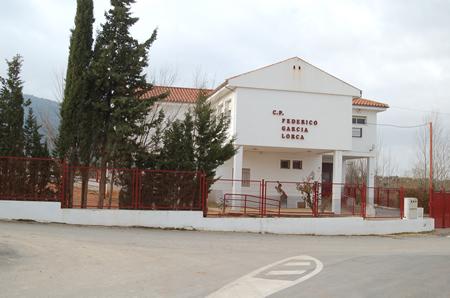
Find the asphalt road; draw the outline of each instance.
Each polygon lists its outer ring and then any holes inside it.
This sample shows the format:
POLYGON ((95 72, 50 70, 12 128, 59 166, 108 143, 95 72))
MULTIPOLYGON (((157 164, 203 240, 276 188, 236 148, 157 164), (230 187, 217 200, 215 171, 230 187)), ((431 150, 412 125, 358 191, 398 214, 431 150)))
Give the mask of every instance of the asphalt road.
POLYGON ((347 237, 261 235, 257 234, 158 230, 138 228, 118 228, 94 227, 18 222, 0 222, 0 297, 207 297, 257 297, 263 295, 274 297, 450 297, 450 231, 442 230, 436 233, 415 235, 347 237))

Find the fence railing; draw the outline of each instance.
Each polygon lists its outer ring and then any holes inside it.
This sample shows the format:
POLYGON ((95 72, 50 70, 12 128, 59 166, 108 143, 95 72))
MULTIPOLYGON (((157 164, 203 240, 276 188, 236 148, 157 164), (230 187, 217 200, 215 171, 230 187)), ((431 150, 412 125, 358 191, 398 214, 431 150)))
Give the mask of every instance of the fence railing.
MULTIPOLYGON (((48 158, 0 157, 0 200, 60 201, 63 208, 131 209, 140 210, 203 210, 204 215, 217 216, 237 215, 252 216, 359 216, 365 218, 403 218, 403 198, 420 192, 416 189, 369 187, 362 185, 355 185, 331 183, 266 180, 251 180, 217 179, 213 181, 207 181, 203 173, 199 172, 143 169, 131 168, 107 168, 87 167, 68 164, 63 161, 48 158)), ((428 201, 419 198, 419 206, 427 210, 428 201)))
POLYGON ((131 168, 102 168, 71 165, 59 160, 47 158, 0 157, 0 200, 54 201, 60 201, 63 208, 131 209, 148 210, 202 210, 205 202, 205 178, 203 173, 188 171, 154 170, 131 168))
MULTIPOLYGON (((403 207, 405 195, 410 190, 401 188, 368 187, 364 184, 327 183, 263 180, 247 180, 217 179, 208 183, 207 204, 209 208, 207 212, 208 216, 300 216, 313 217, 336 216, 354 216, 366 218, 403 218, 403 207)), ((419 207, 424 207, 423 204, 419 202, 419 207)))
POLYGON ((3 157, 0 157, 0 199, 5 200, 47 201, 60 201, 61 171, 61 163, 56 160, 48 158, 3 157))

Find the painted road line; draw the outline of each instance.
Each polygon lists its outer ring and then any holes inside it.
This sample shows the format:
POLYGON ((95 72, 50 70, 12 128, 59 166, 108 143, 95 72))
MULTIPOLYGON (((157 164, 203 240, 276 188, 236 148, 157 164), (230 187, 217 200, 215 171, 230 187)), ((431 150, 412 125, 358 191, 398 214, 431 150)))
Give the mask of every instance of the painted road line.
MULTIPOLYGON (((323 265, 319 260, 307 255, 302 255, 284 259, 258 269, 228 284, 207 296, 209 298, 223 298, 227 297, 240 298, 247 298, 266 297, 307 280, 316 275, 323 269, 323 265), (297 266, 310 267, 308 268, 296 268, 292 270, 281 270, 286 269, 285 265, 290 264, 295 262, 302 264, 297 266), (289 272, 296 272, 291 274, 276 275, 269 273, 278 271, 289 272)), ((294 266, 289 265, 292 269, 294 266)))
POLYGON ((267 275, 300 275, 306 272, 306 270, 275 270, 267 273, 267 275))
POLYGON ((310 266, 311 264, 311 262, 291 262, 284 264, 284 266, 310 266))

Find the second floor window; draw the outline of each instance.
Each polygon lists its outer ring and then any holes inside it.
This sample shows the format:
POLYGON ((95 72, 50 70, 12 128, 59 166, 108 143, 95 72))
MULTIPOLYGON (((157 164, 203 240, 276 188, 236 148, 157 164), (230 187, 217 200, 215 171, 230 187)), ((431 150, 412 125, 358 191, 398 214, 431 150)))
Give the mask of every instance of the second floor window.
POLYGON ((357 138, 362 138, 362 128, 358 128, 354 127, 352 129, 352 137, 357 138))
POLYGON ((364 125, 367 124, 367 118, 364 116, 352 116, 352 124, 360 124, 364 125))

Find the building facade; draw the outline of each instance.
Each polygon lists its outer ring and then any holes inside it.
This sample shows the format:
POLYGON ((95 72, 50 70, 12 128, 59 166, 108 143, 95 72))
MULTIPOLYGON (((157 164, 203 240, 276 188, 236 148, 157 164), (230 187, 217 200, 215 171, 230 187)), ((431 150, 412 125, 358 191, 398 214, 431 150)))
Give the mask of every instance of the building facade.
MULTIPOLYGON (((212 188, 218 198, 225 192, 236 194, 257 192, 247 181, 264 179, 271 181, 285 181, 284 190, 288 192, 296 186, 287 182, 312 180, 326 182, 333 182, 332 212, 340 214, 341 184, 345 182, 345 161, 362 157, 367 160, 368 176, 367 185, 372 188, 374 184, 377 133, 376 132, 377 114, 389 108, 386 104, 362 98, 362 91, 297 57, 289 59, 229 78, 214 90, 211 90, 208 99, 219 113, 224 113, 230 116, 230 136, 236 137, 237 154, 216 171, 219 177, 232 179, 231 189, 212 188)), ((170 92, 168 98, 158 105, 174 118, 180 118, 189 107, 194 104, 198 90, 193 88, 155 87, 151 92, 157 94, 166 91, 170 92)), ((295 207, 302 198, 290 195, 286 207, 295 207)), ((267 195, 277 197, 278 191, 274 187, 268 190, 267 195)), ((368 193, 368 207, 373 206, 373 194, 368 193)))

